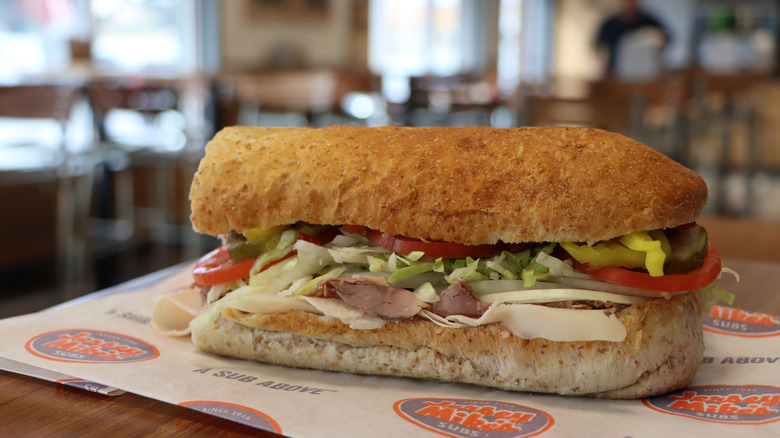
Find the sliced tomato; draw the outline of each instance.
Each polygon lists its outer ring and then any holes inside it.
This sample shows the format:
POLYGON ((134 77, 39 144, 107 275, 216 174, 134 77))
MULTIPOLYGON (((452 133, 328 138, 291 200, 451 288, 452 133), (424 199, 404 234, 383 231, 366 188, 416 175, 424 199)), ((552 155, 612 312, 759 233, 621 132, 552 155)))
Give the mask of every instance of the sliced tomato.
POLYGON ((657 277, 651 276, 647 273, 632 270, 621 267, 608 266, 599 268, 595 268, 586 263, 581 263, 570 257, 572 265, 575 269, 607 282, 638 288, 672 292, 679 292, 696 290, 711 284, 718 276, 722 268, 722 263, 719 253, 708 243, 707 255, 701 267, 684 274, 669 274, 657 277))
POLYGON ((236 262, 231 261, 228 248, 227 246, 222 246, 208 253, 197 262, 192 272, 194 280, 197 285, 204 286, 220 284, 248 277, 255 260, 251 258, 236 262))
POLYGON ((367 227, 366 226, 358 225, 342 225, 341 227, 343 231, 350 233, 358 234, 362 234, 366 232, 367 231, 367 227))
MULTIPOLYGON (((209 286, 226 283, 249 277, 250 271, 257 258, 251 258, 235 262, 230 260, 229 251, 227 246, 222 246, 207 254, 198 261, 193 269, 192 273, 195 284, 202 286, 209 286)), ((282 258, 266 264, 261 271, 266 269, 294 255, 297 252, 294 250, 282 258)))
POLYGON ((336 236, 340 234, 339 228, 335 227, 331 227, 322 233, 315 236, 309 235, 304 233, 300 233, 299 238, 301 240, 316 244, 321 246, 331 242, 336 236))
POLYGON ((467 245, 456 243, 436 241, 426 241, 399 236, 389 236, 377 230, 367 230, 365 235, 370 241, 391 251, 399 254, 406 255, 415 251, 419 251, 424 252, 426 257, 460 258, 471 257, 489 257, 500 253, 506 247, 502 244, 467 245))

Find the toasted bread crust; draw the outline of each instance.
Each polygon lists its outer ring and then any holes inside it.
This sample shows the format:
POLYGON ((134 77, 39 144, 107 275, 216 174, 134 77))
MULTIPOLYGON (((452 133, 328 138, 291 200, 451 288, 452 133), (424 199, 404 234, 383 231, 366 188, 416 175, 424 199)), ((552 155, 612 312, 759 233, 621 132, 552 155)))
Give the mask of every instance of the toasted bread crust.
POLYGON ((303 221, 316 224, 363 225, 393 235, 470 244, 541 241, 595 241, 607 239, 635 231, 671 227, 694 221, 708 198, 706 185, 699 176, 649 147, 621 135, 600 130, 580 128, 408 128, 402 127, 258 128, 234 127, 223 130, 208 144, 191 189, 192 221, 197 231, 213 235, 303 221))
POLYGON ((299 311, 268 315, 250 314, 226 308, 215 324, 209 327, 193 327, 193 341, 198 348, 219 354, 282 365, 366 374, 402 376, 474 384, 512 390, 614 398, 639 398, 670 391, 686 385, 693 377, 702 359, 703 349, 700 306, 693 293, 666 299, 659 299, 628 307, 618 312, 618 317, 628 331, 623 342, 592 341, 555 342, 539 338, 528 340, 512 335, 500 324, 460 329, 444 328, 424 319, 390 323, 376 330, 354 330, 336 319, 299 311))

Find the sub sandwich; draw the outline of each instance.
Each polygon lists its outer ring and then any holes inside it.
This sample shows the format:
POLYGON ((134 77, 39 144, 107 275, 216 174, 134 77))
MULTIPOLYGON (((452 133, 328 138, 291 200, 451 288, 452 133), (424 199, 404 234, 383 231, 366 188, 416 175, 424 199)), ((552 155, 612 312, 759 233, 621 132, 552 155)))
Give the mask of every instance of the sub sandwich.
MULTIPOLYGON (((731 295, 712 284, 725 268, 696 219, 707 200, 707 186, 697 174, 645 145, 621 135, 595 129, 547 127, 496 129, 484 127, 444 128, 385 127, 271 128, 230 127, 220 131, 208 145, 191 187, 192 223, 197 232, 221 237, 223 245, 199 260, 191 273, 201 307, 187 329, 196 348, 221 355, 286 366, 457 382, 511 390, 613 398, 641 398, 681 388, 690 382, 703 358, 701 310, 731 295)), ((167 313, 155 311, 157 321, 167 313)))

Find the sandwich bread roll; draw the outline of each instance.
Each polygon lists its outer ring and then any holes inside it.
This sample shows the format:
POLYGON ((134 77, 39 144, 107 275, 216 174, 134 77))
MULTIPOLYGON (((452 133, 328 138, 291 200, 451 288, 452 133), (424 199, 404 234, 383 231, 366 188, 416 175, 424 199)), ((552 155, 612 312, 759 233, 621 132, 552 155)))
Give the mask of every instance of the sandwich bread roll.
MULTIPOLYGON (((192 222, 196 231, 230 240, 232 234, 304 224, 357 227, 424 242, 444 242, 462 245, 526 244, 565 242, 590 245, 642 231, 675 229, 695 222, 707 200, 707 188, 701 177, 646 145, 620 135, 596 129, 572 128, 410 128, 398 127, 262 128, 234 127, 223 130, 209 143, 191 187, 192 222)), ((286 366, 440 380, 513 390, 615 398, 637 398, 671 391, 689 383, 702 360, 701 305, 697 294, 678 291, 617 306, 601 303, 591 310, 553 309, 549 311, 594 312, 625 327, 619 340, 555 340, 534 336, 520 336, 501 322, 452 327, 419 316, 385 321, 377 328, 357 328, 346 319, 304 307, 264 311, 222 307, 206 323, 192 324, 192 340, 199 350, 286 366)), ((553 324, 541 317, 537 325, 553 324)), ((588 327, 570 329, 588 332, 588 327)))
POLYGON ((192 221, 196 232, 222 236, 232 231, 305 221, 314 224, 356 224, 379 230, 387 234, 475 245, 494 242, 593 241, 608 239, 638 230, 661 229, 694 221, 707 201, 707 188, 701 177, 657 151, 627 137, 596 129, 536 128, 495 129, 482 127, 446 128, 348 127, 285 129, 236 127, 221 131, 208 146, 191 189, 192 221))

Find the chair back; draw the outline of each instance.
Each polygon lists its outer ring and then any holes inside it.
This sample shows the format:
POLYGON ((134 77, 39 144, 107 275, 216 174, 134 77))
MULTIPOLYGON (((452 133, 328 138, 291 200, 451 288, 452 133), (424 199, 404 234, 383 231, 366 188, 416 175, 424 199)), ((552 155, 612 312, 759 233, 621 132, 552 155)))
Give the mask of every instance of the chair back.
POLYGON ((161 79, 141 79, 135 80, 124 78, 118 79, 105 78, 93 80, 89 86, 89 94, 94 110, 96 128, 102 142, 110 144, 110 148, 116 148, 129 151, 144 150, 181 150, 186 146, 187 138, 185 134, 187 119, 181 112, 182 91, 178 81, 161 79))
POLYGON ((293 127, 310 125, 314 126, 330 124, 334 110, 338 104, 337 90, 338 82, 335 72, 325 70, 275 71, 240 75, 235 80, 235 99, 238 105, 238 123, 259 126, 289 126, 293 127))
POLYGON ((64 121, 68 119, 72 105, 79 91, 79 85, 48 85, 32 85, 4 86, 0 87, 0 117, 49 119, 64 121))
MULTIPOLYGON (((0 237, 6 251, 12 258, 0 257, 0 266, 7 267, 39 264, 50 265, 53 255, 56 271, 56 288, 62 299, 70 299, 91 289, 87 265, 88 210, 91 200, 92 178, 97 158, 94 153, 91 139, 85 139, 84 144, 70 143, 71 127, 79 127, 76 106, 82 94, 82 87, 78 84, 31 84, 0 87, 0 117, 4 118, 0 129, 0 200, 11 209, 0 217, 0 230, 6 230, 0 237), (52 123, 58 132, 50 136, 52 123)), ((84 117, 83 129, 90 130, 89 117, 84 117)))
POLYGON ((334 72, 324 71, 297 71, 271 72, 249 75, 244 75, 238 78, 236 90, 239 100, 247 104, 255 104, 261 111, 278 112, 298 112, 307 114, 331 111, 335 103, 337 81, 334 72))
POLYGON ((80 86, 74 85, 39 84, 41 85, 30 85, 0 86, 0 143, 0 171, 14 171, 13 179, 25 178, 23 172, 28 174, 45 171, 42 176, 56 177, 51 171, 63 165, 72 154, 67 146, 67 129, 73 107, 80 93, 80 86))
POLYGON ((568 98, 549 96, 531 95, 526 97, 521 119, 525 124, 533 126, 559 126, 592 127, 618 132, 631 136, 637 133, 641 127, 642 101, 633 99, 621 97, 596 97, 568 98))

